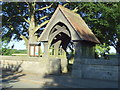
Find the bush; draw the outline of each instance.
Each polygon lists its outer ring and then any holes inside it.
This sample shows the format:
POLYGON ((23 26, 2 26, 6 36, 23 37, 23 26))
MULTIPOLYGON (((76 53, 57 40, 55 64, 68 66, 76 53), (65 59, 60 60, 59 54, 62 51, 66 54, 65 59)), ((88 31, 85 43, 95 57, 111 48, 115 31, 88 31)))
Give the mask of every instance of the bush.
POLYGON ((10 47, 8 47, 8 41, 2 41, 0 45, 1 46, 1 50, 0 54, 3 55, 11 55, 17 50, 13 49, 10 49, 10 47))
POLYGON ((2 49, 2 55, 12 55, 15 51, 15 49, 3 48, 2 49))
POLYGON ((96 58, 99 58, 99 56, 104 57, 102 58, 107 59, 107 56, 109 53, 110 48, 109 45, 108 45, 104 43, 103 44, 97 45, 96 44, 95 50, 95 54, 96 58))

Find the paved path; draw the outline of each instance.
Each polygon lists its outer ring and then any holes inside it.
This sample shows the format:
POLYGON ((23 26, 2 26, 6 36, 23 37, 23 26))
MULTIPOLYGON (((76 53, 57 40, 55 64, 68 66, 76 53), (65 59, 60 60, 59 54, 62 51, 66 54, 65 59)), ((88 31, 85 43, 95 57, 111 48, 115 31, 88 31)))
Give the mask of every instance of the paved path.
MULTIPOLYGON (((2 81, 2 87, 5 88, 65 88, 65 86, 61 86, 55 83, 54 84, 52 79, 50 79, 41 77, 41 75, 32 74, 28 74, 26 75, 25 73, 25 75, 21 73, 19 74, 17 74, 3 78, 2 81), (20 76, 22 77, 19 77, 20 76)), ((66 88, 68 88, 67 86, 66 88)))
POLYGON ((36 74, 26 74, 28 75, 24 75, 16 79, 12 78, 15 80, 10 79, 12 80, 8 80, 11 78, 8 78, 5 82, 5 78, 3 81, 3 87, 16 88, 59 88, 57 87, 61 88, 59 87, 64 88, 116 88, 118 87, 118 83, 117 82, 109 81, 96 80, 86 79, 75 78, 74 76, 74 78, 67 75, 62 76, 60 75, 50 75, 44 76, 36 74))

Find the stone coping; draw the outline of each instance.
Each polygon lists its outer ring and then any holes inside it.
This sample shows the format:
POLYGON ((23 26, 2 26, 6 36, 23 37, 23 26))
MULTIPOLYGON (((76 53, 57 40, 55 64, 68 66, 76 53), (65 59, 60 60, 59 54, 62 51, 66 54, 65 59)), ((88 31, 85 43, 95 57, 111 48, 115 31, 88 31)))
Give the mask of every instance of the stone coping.
POLYGON ((39 61, 47 59, 48 58, 40 57, 34 57, 22 56, 0 56, 0 60, 9 60, 22 61, 39 61))
MULTIPOLYGON (((116 59, 107 60, 103 59, 89 59, 83 58, 85 59, 78 59, 80 58, 76 59, 77 60, 76 63, 84 64, 91 65, 115 65, 120 66, 120 61, 116 59)), ((22 61, 39 61, 48 59, 49 58, 43 57, 35 57, 21 56, 0 56, 0 60, 9 60, 22 61)))
POLYGON ((80 60, 77 59, 76 63, 84 64, 91 65, 115 65, 120 66, 120 62, 116 59, 109 60, 101 59, 78 59, 80 60))

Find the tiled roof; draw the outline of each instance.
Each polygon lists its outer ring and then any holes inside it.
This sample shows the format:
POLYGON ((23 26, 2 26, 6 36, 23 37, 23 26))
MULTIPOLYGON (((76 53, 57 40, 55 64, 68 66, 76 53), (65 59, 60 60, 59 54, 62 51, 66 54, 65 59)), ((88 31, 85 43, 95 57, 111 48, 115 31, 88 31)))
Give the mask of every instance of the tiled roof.
POLYGON ((58 7, 69 22, 74 28, 78 33, 81 39, 83 40, 90 41, 96 43, 100 43, 100 42, 90 29, 85 22, 80 16, 79 14, 75 13, 72 11, 60 5, 58 7))

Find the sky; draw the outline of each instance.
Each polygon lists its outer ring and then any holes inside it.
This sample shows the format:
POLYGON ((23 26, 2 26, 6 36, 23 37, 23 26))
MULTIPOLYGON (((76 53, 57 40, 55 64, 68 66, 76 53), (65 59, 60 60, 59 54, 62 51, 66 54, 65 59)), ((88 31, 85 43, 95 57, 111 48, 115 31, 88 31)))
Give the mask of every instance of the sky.
MULTIPOLYGON (((20 40, 22 41, 16 42, 14 41, 10 42, 8 46, 10 46, 10 47, 14 44, 15 44, 13 49, 16 49, 21 50, 26 49, 25 43, 24 40, 20 40)), ((110 53, 116 53, 116 51, 114 47, 112 46, 110 46, 111 50, 110 48, 110 53)))
POLYGON ((26 49, 25 43, 24 40, 22 40, 18 42, 12 41, 7 45, 11 48, 11 47, 14 43, 14 48, 12 49, 16 49, 21 50, 26 49))

